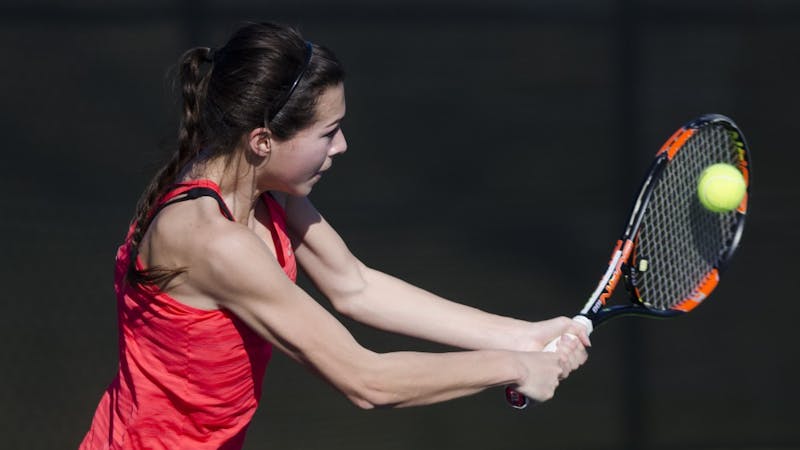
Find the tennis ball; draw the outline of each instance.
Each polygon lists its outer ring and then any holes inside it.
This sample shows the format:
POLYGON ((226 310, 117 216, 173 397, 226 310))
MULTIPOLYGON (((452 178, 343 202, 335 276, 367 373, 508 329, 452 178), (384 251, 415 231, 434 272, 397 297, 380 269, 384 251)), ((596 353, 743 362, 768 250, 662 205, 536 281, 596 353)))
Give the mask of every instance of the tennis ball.
POLYGON ((720 163, 709 166, 704 169, 699 178, 697 187, 699 200, 704 207, 713 212, 726 212, 731 211, 739 206, 746 192, 746 184, 743 176, 737 168, 729 164, 723 163, 720 163))

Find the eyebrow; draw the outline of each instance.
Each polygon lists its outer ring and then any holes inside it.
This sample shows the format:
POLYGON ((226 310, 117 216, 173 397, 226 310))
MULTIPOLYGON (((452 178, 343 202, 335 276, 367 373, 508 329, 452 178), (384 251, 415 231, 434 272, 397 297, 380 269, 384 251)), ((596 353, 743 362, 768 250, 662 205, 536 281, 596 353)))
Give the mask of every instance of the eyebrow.
POLYGON ((331 122, 327 125, 324 127, 326 128, 330 127, 343 121, 343 120, 345 116, 343 115, 331 122))

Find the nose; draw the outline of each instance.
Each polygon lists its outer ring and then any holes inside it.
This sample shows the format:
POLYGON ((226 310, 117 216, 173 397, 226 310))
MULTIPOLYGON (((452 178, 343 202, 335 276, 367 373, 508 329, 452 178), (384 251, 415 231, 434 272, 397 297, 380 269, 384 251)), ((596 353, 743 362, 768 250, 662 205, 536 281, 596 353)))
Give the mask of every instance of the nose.
POLYGON ((333 156, 346 152, 347 148, 347 142, 342 129, 340 128, 334 138, 331 148, 330 155, 333 156))

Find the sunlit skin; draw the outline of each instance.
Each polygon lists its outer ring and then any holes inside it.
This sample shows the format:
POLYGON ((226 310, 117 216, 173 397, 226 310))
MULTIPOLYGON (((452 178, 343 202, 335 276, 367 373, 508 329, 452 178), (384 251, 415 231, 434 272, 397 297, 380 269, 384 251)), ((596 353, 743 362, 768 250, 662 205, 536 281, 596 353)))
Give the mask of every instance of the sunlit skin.
POLYGON ((260 155, 267 154, 262 164, 256 166, 256 186, 259 191, 276 191, 295 196, 306 196, 324 172, 331 167, 334 157, 346 151, 347 145, 341 126, 346 110, 343 84, 327 89, 318 100, 315 120, 312 125, 302 130, 289 140, 281 142, 275 139, 264 138, 269 134, 251 134, 250 144, 254 153, 260 155))
POLYGON ((193 307, 208 310, 224 308, 238 316, 250 328, 298 362, 318 373, 360 408, 429 404, 478 392, 488 387, 510 384, 529 397, 541 401, 551 398, 559 381, 584 362, 589 341, 583 326, 565 317, 534 323, 496 315, 445 299, 367 266, 352 254, 338 234, 306 196, 347 146, 340 124, 345 114, 344 86, 329 87, 318 100, 315 122, 285 141, 278 140, 264 127, 255 128, 244 136, 231 161, 220 158, 197 162, 187 173, 187 179, 209 179, 217 183, 236 221, 224 219, 215 200, 205 197, 168 206, 156 217, 141 242, 140 253, 144 265, 188 269, 162 289, 179 301, 193 307), (271 219, 259 196, 268 191, 283 206, 297 262, 338 312, 372 327, 469 350, 445 353, 395 352, 377 354, 361 346, 335 317, 287 277, 276 260, 276 251, 267 226, 271 219), (555 353, 540 352, 547 342, 568 332, 580 339, 563 339, 555 353))
POLYGON ((186 179, 210 179, 219 185, 224 199, 239 223, 250 223, 260 194, 268 191, 302 197, 308 195, 323 173, 331 167, 334 157, 346 151, 347 145, 341 126, 346 110, 344 86, 340 84, 326 89, 318 99, 315 120, 307 127, 299 131, 288 140, 283 141, 273 137, 269 130, 263 127, 254 128, 244 138, 241 145, 234 152, 234 160, 229 162, 222 156, 206 161, 199 161, 187 172, 186 179))

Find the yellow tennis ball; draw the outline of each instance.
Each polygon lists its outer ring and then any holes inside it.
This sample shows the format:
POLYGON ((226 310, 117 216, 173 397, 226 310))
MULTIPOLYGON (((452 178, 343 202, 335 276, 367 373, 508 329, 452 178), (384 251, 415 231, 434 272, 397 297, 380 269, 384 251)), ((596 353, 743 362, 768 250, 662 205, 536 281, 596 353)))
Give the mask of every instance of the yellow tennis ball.
POLYGON ((737 168, 732 165, 724 163, 719 163, 706 167, 701 174, 698 181, 698 197, 702 205, 709 210, 715 212, 727 212, 736 209, 742 201, 746 192, 746 184, 743 175, 737 168))

